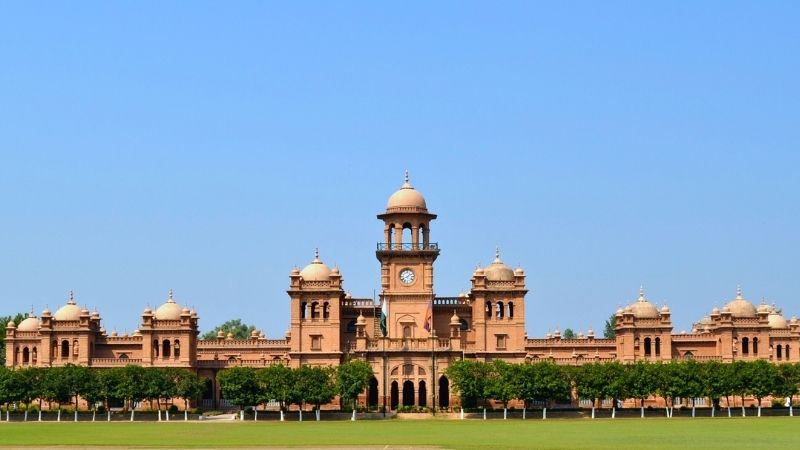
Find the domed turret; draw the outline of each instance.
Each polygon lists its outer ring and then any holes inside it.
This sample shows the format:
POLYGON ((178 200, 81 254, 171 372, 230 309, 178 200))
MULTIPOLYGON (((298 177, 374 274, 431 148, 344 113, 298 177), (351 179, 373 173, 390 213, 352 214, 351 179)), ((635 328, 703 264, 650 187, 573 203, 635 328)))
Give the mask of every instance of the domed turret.
POLYGON ((751 303, 743 298, 742 291, 738 286, 736 298, 727 303, 724 308, 729 310, 733 317, 742 318, 752 318, 756 317, 757 313, 756 307, 751 303))
POLYGON ((182 307, 174 301, 173 296, 173 292, 170 288, 167 301, 158 308, 155 312, 155 318, 159 320, 180 320, 180 316, 182 311, 182 307))
POLYGON ((75 302, 73 293, 71 290, 69 293, 69 298, 66 304, 57 310, 54 316, 55 319, 61 321, 79 321, 81 313, 81 308, 77 306, 76 302, 75 302))
POLYGON ((6 326, 8 328, 16 328, 16 326, 13 320, 12 320, 8 322, 6 326))
POLYGON ((359 312, 359 316, 357 317, 356 324, 360 326, 364 326, 367 324, 367 320, 366 319, 361 312, 359 312))
POLYGON ((639 296, 637 301, 628 306, 626 309, 630 308, 631 311, 636 318, 659 318, 659 313, 658 308, 647 300, 645 296, 643 287, 640 287, 639 296))
POLYGON ((329 281, 332 270, 319 259, 319 252, 317 248, 315 251, 315 259, 308 265, 300 271, 300 275, 303 281, 329 281))
POLYGON ((32 314, 29 314, 27 318, 22 321, 17 328, 17 331, 36 331, 39 329, 40 323, 38 319, 32 314))
POLYGON ((487 281, 514 281, 514 272, 510 267, 503 263, 500 258, 499 247, 496 250, 496 258, 484 271, 487 281))
POLYGON ((460 325, 460 318, 457 314, 455 309, 453 312, 453 314, 450 319, 450 325, 456 326, 457 325, 461 326, 460 325))
POLYGON ((773 306, 770 311, 768 316, 768 320, 769 326, 773 329, 781 329, 788 328, 788 324, 785 318, 784 318, 779 310, 773 306))
POLYGON ((404 183, 399 190, 392 194, 388 200, 386 211, 387 213, 398 212, 423 212, 427 213, 427 207, 426 202, 421 193, 413 188, 409 182, 408 173, 406 170, 404 183))

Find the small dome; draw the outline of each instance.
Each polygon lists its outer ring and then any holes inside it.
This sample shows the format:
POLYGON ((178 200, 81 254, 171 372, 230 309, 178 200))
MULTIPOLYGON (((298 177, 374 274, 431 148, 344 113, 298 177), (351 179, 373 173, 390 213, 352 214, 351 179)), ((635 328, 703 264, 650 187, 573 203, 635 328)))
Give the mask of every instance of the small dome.
POLYGON ((217 332, 217 338, 221 339, 225 337, 224 331, 220 330, 217 332))
POLYGON ((158 320, 180 320, 181 310, 182 312, 182 307, 174 301, 173 297, 173 293, 171 289, 170 289, 167 301, 156 309, 155 314, 155 318, 158 320))
POLYGON ((7 328, 16 328, 16 326, 13 320, 7 323, 7 328))
POLYGON ((664 304, 660 311, 662 314, 666 314, 670 313, 670 310, 668 306, 664 304))
POLYGON ((712 315, 718 315, 720 312, 719 308, 715 307, 714 307, 711 312, 712 315))
POLYGON ((699 323, 704 325, 711 324, 712 322, 710 318, 711 317, 705 316, 699 323))
POLYGON ((780 329, 789 328, 786 319, 774 308, 772 308, 770 313, 768 316, 768 320, 769 326, 773 329, 780 329))
POLYGON ((70 291, 69 296, 68 302, 63 306, 57 310, 54 316, 55 320, 66 321, 79 321, 81 313, 81 308, 76 305, 72 291, 70 291))
POLYGON ((152 309, 148 307, 146 307, 143 311, 143 315, 151 315, 152 313, 152 309))
POLYGON ((514 272, 510 267, 503 263, 500 258, 499 249, 496 249, 496 258, 485 270, 485 275, 488 281, 514 281, 514 272))
POLYGON ((339 276, 340 274, 339 268, 338 267, 334 267, 331 271, 331 276, 339 276))
POLYGON ((618 308, 616 312, 616 315, 619 316, 623 315, 624 311, 622 308, 618 308))
POLYGON ((135 329, 133 332, 133 336, 141 336, 141 333, 139 329, 135 329))
POLYGON ((251 333, 251 338, 255 338, 254 339, 258 338, 260 333, 259 332, 258 330, 253 330, 251 333))
POLYGON ((514 271, 514 274, 517 276, 522 276, 526 273, 524 271, 521 267, 517 267, 514 271))
POLYGON ((768 305, 762 301, 762 303, 758 306, 757 311, 757 313, 765 313, 769 314, 772 310, 774 308, 772 308, 768 305))
POLYGON ((450 325, 460 325, 460 318, 457 314, 455 310, 454 310, 453 314, 451 317, 450 321, 450 325))
POLYGON ((796 324, 798 321, 797 317, 793 316, 790 321, 791 324, 796 324))
POLYGON ((637 318, 659 318, 659 311, 657 307, 646 299, 643 288, 640 288, 639 297, 637 301, 628 306, 633 314, 637 318))
POLYGON ((729 313, 731 312, 730 308, 726 305, 724 305, 722 309, 722 313, 729 313))
POLYGON ((229 331, 227 334, 226 339, 229 340, 233 340, 234 338, 234 337, 233 333, 229 331))
POLYGON ((48 317, 51 316, 51 311, 47 308, 45 308, 42 313, 43 318, 44 317, 48 317))
POLYGON ((427 212, 427 207, 426 202, 421 193, 413 188, 409 182, 408 177, 408 172, 406 172, 405 181, 399 190, 393 193, 388 200, 386 211, 389 212, 404 212, 410 210, 420 212, 427 212))
POLYGON ((588 337, 594 337, 594 332, 592 328, 589 328, 587 334, 588 337))
POLYGON ((290 276, 298 276, 300 275, 300 271, 298 267, 293 267, 292 271, 290 272, 290 276))
POLYGON ((332 270, 319 259, 319 253, 317 249, 315 252, 315 259, 300 272, 300 275, 304 281, 328 281, 332 270))
POLYGON ((367 324, 367 320, 366 319, 360 311, 358 318, 357 316, 356 324, 358 325, 362 325, 362 326, 367 324))
POLYGON ((189 308, 184 307, 181 311, 181 315, 191 315, 191 312, 189 308))
POLYGON ((625 307, 623 311, 623 314, 628 314, 633 312, 633 310, 631 306, 629 305, 625 307))
POLYGON ((21 322, 17 328, 17 331, 38 331, 40 323, 38 319, 31 314, 25 319, 21 322))
POLYGON ((756 317, 757 313, 756 307, 751 303, 743 298, 741 288, 737 288, 737 293, 736 298, 726 304, 725 307, 731 312, 732 316, 742 318, 752 318, 756 317))
POLYGON ((100 317, 100 315, 98 311, 94 311, 91 313, 91 317, 94 319, 99 319, 100 317))
POLYGON ((479 266, 478 266, 473 273, 473 276, 484 276, 484 270, 479 266))
POLYGON ((118 333, 116 329, 112 330, 111 336, 113 337, 117 337, 118 335, 118 333))

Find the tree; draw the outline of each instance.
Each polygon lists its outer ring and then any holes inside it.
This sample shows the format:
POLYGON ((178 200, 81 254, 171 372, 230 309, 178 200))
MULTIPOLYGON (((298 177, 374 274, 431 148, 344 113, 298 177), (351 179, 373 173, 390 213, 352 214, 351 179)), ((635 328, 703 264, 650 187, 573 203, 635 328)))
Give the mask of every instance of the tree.
POLYGON ((775 390, 775 394, 788 398, 789 415, 793 417, 793 412, 792 397, 797 393, 800 386, 800 365, 796 364, 782 364, 777 367, 779 373, 778 384, 775 390))
POLYGON ((607 392, 607 387, 610 381, 607 377, 604 363, 589 363, 575 368, 574 377, 576 388, 579 398, 585 398, 592 401, 592 407, 591 418, 595 419, 595 410, 598 400, 602 401, 607 392))
POLYGON ((159 368, 155 367, 145 369, 143 384, 143 397, 150 401, 151 409, 154 400, 156 403, 156 408, 158 412, 158 418, 161 419, 161 399, 169 399, 176 396, 176 384, 175 380, 174 369, 170 368, 159 368))
POLYGON ((665 364, 653 364, 651 370, 654 372, 655 392, 664 399, 667 418, 672 417, 674 398, 677 396, 684 396, 686 392, 685 386, 683 378, 685 365, 675 361, 671 361, 665 364))
POLYGON ((747 362, 743 361, 736 361, 729 365, 731 372, 730 374, 732 386, 733 387, 732 392, 739 395, 741 399, 741 407, 742 417, 746 416, 746 413, 744 405, 744 398, 749 392, 749 387, 750 381, 749 379, 750 373, 747 362))
POLYGON ((278 401, 282 420, 288 404, 292 402, 295 383, 295 374, 292 369, 284 365, 276 364, 258 370, 257 374, 257 378, 261 387, 262 397, 259 403, 263 403, 274 400, 278 401))
POLYGON ((251 337, 252 332, 256 330, 255 326, 242 323, 242 319, 238 319, 229 320, 218 326, 203 335, 201 339, 208 340, 216 339, 219 331, 221 331, 227 335, 228 332, 232 333, 235 339, 247 339, 251 337))
POLYGON ((217 377, 222 395, 224 399, 233 404, 239 406, 240 412, 244 410, 245 406, 257 404, 260 396, 260 387, 256 379, 254 369, 247 367, 234 367, 218 373, 217 377))
POLYGON ((566 328, 563 333, 562 337, 565 339, 572 339, 576 338, 576 334, 572 328, 566 328))
POLYGON ((616 361, 612 361, 603 365, 602 371, 608 381, 605 391, 605 395, 613 399, 612 412, 612 418, 615 418, 617 403, 619 399, 627 398, 632 390, 627 367, 616 361))
POLYGON ((173 372, 175 384, 175 396, 184 400, 185 405, 184 412, 184 421, 188 420, 188 409, 191 401, 198 399, 206 389, 209 380, 205 378, 201 378, 196 374, 187 370, 179 369, 173 372))
POLYGON ((690 398, 692 403, 692 417, 695 417, 696 411, 695 399, 701 397, 711 396, 704 378, 705 374, 704 366, 694 360, 688 360, 680 364, 679 379, 675 381, 678 383, 677 395, 690 398))
POLYGON ((781 383, 781 374, 777 366, 764 360, 758 359, 747 364, 748 392, 754 396, 758 402, 758 417, 761 417, 761 407, 762 399, 773 394, 779 387, 781 383))
POLYGON ((517 376, 522 374, 516 369, 517 365, 511 365, 502 360, 494 360, 488 367, 488 376, 486 380, 486 397, 499 401, 503 404, 504 416, 505 420, 507 417, 507 410, 508 402, 518 396, 520 390, 518 389, 519 383, 517 376))
POLYGON ((130 420, 133 421, 134 417, 136 404, 145 398, 146 394, 145 382, 146 378, 145 369, 143 367, 129 364, 123 367, 111 369, 115 372, 111 378, 114 384, 111 397, 125 401, 126 408, 129 408, 131 412, 130 420))
POLYGON ((616 336, 616 314, 612 313, 610 317, 605 321, 604 328, 604 337, 608 339, 614 339, 616 336))
POLYGON ((5 349, 6 325, 12 321, 13 321, 17 327, 27 316, 26 314, 19 313, 13 316, 0 316, 0 367, 5 366, 6 360, 5 349))
POLYGON ((11 389, 11 371, 4 366, 0 366, 0 404, 4 404, 7 412, 8 410, 9 402, 13 400, 10 389, 11 389))
POLYGON ((28 413, 28 408, 33 400, 37 398, 41 395, 42 390, 44 370, 33 367, 24 368, 24 369, 12 370, 9 382, 9 393, 10 400, 22 402, 26 405, 24 416, 24 420, 27 421, 28 413))
POLYGON ((705 381, 705 393, 712 398, 712 417, 715 413, 715 410, 720 398, 725 397, 728 414, 729 418, 731 415, 731 403, 730 398, 735 392, 734 368, 732 364, 728 364, 717 361, 708 361, 702 365, 702 375, 705 381))
POLYGON ((366 389, 373 374, 372 366, 367 362, 359 360, 350 360, 339 366, 336 372, 336 392, 342 399, 346 403, 352 400, 353 404, 353 420, 355 420, 355 412, 357 408, 356 402, 358 395, 366 389))
POLYGON ((487 365, 481 361, 463 360, 459 360, 450 365, 446 370, 446 374, 456 391, 457 391, 463 407, 476 401, 485 399, 486 395, 486 385, 488 369, 487 365))
POLYGON ((637 361, 636 363, 626 366, 626 383, 629 389, 629 395, 640 400, 641 416, 644 419, 644 403, 645 399, 655 393, 658 387, 659 379, 659 372, 654 368, 656 365, 641 361, 637 361))
POLYGON ((543 410, 543 419, 546 419, 547 405, 549 401, 567 399, 570 395, 570 384, 567 376, 561 367, 552 362, 546 361, 530 365, 532 366, 531 374, 534 378, 534 385, 536 389, 533 399, 543 400, 545 403, 543 410))
POLYGON ((40 410, 42 400, 47 401, 49 406, 54 402, 59 404, 58 413, 58 422, 61 418, 61 411, 63 403, 69 403, 71 396, 68 384, 64 375, 65 367, 52 367, 47 369, 43 369, 41 376, 41 383, 39 389, 40 410))
POLYGON ((320 421, 320 406, 331 401, 336 396, 336 388, 333 373, 330 367, 309 366, 305 365, 296 370, 295 387, 295 398, 299 403, 301 410, 304 403, 309 403, 315 405, 316 409, 316 420, 320 421))

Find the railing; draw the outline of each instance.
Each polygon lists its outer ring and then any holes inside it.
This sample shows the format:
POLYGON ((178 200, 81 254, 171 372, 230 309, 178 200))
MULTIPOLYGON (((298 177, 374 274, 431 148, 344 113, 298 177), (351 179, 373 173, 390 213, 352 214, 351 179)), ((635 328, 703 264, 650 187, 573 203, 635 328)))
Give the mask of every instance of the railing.
POLYGON ((118 358, 92 358, 89 363, 93 366, 114 366, 116 367, 125 366, 129 364, 142 364, 143 360, 142 359, 118 358))
POLYGON ((434 306, 451 306, 469 305, 469 297, 435 297, 433 301, 434 306))
POLYGON ((391 250, 400 251, 439 251, 438 243, 416 243, 418 244, 410 243, 393 243, 389 244, 385 243, 377 243, 377 251, 387 251, 391 250))

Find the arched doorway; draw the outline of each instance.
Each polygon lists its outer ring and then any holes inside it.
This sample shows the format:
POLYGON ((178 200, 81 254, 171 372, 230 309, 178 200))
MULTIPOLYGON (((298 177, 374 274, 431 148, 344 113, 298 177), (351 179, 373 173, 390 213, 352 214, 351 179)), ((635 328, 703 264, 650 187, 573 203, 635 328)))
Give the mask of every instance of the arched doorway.
POLYGON ((373 376, 369 383, 368 392, 368 406, 377 406, 379 397, 378 390, 378 380, 373 376))
POLYGON ((422 407, 427 406, 427 392, 426 385, 425 381, 419 381, 418 396, 418 405, 422 407))
POLYGON ((397 381, 393 381, 391 384, 391 393, 390 408, 393 410, 397 409, 399 402, 399 398, 398 385, 397 381))
POLYGON ((415 402, 414 395, 414 383, 410 380, 406 380, 403 384, 403 406, 414 406, 415 402))
POLYGON ((449 408, 449 381, 446 376, 442 376, 439 380, 439 408, 449 408))

